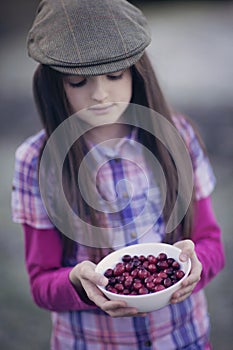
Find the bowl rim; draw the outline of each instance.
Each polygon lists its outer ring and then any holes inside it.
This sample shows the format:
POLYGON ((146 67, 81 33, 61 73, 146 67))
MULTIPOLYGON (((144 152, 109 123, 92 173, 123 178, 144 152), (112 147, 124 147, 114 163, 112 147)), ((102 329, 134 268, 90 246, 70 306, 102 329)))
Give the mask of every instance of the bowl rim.
MULTIPOLYGON (((138 298, 142 298, 140 299, 151 297, 159 294, 160 295, 167 292, 167 291, 171 291, 177 287, 181 284, 183 280, 187 278, 190 272, 191 268, 191 261, 189 257, 188 260, 184 262, 180 262, 183 264, 187 264, 187 270, 182 278, 174 284, 167 288, 163 290, 152 293, 145 294, 139 295, 127 295, 113 293, 105 289, 105 286, 103 286, 97 285, 97 286, 104 294, 116 296, 120 298, 121 297, 125 298, 126 299, 130 298, 130 301, 133 297, 134 299, 138 298)), ((124 247, 110 253, 103 258, 96 266, 95 271, 102 274, 102 272, 97 271, 99 266, 104 262, 104 259, 106 261, 109 256, 124 250, 126 251, 131 247, 142 246, 150 246, 154 245, 158 246, 165 247, 169 246, 173 248, 178 252, 181 252, 181 249, 171 244, 169 244, 161 242, 147 242, 145 243, 140 243, 124 247)))

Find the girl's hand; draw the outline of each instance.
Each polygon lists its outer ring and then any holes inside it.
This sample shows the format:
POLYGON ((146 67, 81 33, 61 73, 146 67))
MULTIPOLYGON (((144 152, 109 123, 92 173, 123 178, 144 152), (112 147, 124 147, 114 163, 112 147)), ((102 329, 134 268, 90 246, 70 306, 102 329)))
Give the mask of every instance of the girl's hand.
POLYGON ((75 266, 71 271, 69 275, 70 280, 80 295, 80 297, 83 293, 83 289, 88 299, 108 314, 113 317, 138 316, 143 316, 146 314, 138 313, 137 308, 128 307, 124 301, 111 301, 105 297, 103 293, 99 289, 96 284, 103 286, 107 285, 108 279, 100 274, 95 272, 95 264, 89 261, 83 261, 75 266))
POLYGON ((183 240, 176 243, 173 245, 181 249, 182 251, 180 255, 180 260, 182 261, 186 261, 189 257, 191 261, 191 270, 189 276, 182 282, 181 287, 180 289, 173 294, 171 299, 171 303, 177 303, 182 301, 189 297, 196 285, 200 279, 202 270, 202 265, 200 261, 199 261, 195 252, 195 247, 194 243, 190 240, 186 239, 188 240, 183 240))

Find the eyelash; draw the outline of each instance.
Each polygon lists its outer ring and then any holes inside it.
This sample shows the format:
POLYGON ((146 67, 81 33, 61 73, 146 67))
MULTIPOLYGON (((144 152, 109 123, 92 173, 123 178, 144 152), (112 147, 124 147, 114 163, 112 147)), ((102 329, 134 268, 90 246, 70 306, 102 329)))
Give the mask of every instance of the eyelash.
POLYGON ((107 75, 108 79, 113 80, 118 80, 122 78, 123 76, 123 71, 121 74, 117 75, 107 75))
MULTIPOLYGON (((83 80, 77 83, 75 83, 69 82, 69 85, 74 88, 78 88, 84 86, 86 84, 87 80, 88 79, 83 79, 83 80)), ((113 81, 118 80, 120 80, 123 76, 123 71, 121 74, 117 75, 107 75, 107 77, 108 79, 113 81)))
POLYGON ((84 86, 86 83, 86 79, 83 80, 77 83, 73 83, 69 82, 69 85, 74 88, 76 88, 84 86))

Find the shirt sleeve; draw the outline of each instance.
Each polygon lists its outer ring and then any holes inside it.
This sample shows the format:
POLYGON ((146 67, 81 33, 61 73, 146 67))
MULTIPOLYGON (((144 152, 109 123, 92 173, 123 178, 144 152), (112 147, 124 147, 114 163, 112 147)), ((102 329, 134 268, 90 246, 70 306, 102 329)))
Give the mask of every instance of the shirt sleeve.
POLYGON ((216 179, 211 165, 208 157, 206 153, 201 145, 196 132, 191 124, 185 117, 181 116, 175 116, 173 119, 176 127, 184 141, 187 147, 191 160, 193 168, 194 182, 194 191, 195 199, 197 200, 208 197, 212 192, 214 188, 216 183, 216 179))
POLYGON ((79 310, 84 310, 96 308, 93 304, 86 303, 82 300, 69 279, 69 274, 72 268, 73 267, 62 267, 61 263, 62 257, 62 245, 60 235, 56 229, 37 229, 25 224, 23 225, 25 237, 25 257, 26 265, 29 276, 31 290, 32 296, 35 302, 39 307, 58 312, 60 311, 79 310))
POLYGON ((210 196, 206 198, 202 199, 195 202, 194 211, 194 225, 192 235, 192 239, 195 244, 195 250, 198 258, 202 264, 202 271, 201 278, 194 290, 195 293, 207 285, 223 268, 225 264, 225 260, 224 249, 221 234, 221 230, 217 222, 213 210, 210 196))
POLYGON ((17 223, 26 224, 36 228, 42 229, 53 228, 54 226, 49 218, 42 201, 39 188, 38 177, 38 168, 40 153, 44 143, 45 137, 44 133, 42 130, 41 132, 29 138, 20 145, 16 151, 12 193, 11 201, 12 215, 12 220, 17 223))

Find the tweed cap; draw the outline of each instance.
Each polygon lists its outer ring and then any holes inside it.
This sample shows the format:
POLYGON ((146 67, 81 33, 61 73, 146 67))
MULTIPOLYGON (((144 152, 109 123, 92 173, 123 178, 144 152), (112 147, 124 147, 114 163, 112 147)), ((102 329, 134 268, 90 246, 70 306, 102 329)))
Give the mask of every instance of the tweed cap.
POLYGON ((49 66, 54 69, 67 74, 88 75, 99 75, 121 70, 129 67, 138 61, 151 40, 150 33, 146 19, 140 10, 125 0, 42 0, 38 7, 35 19, 28 34, 27 41, 28 55, 38 62, 49 66))

